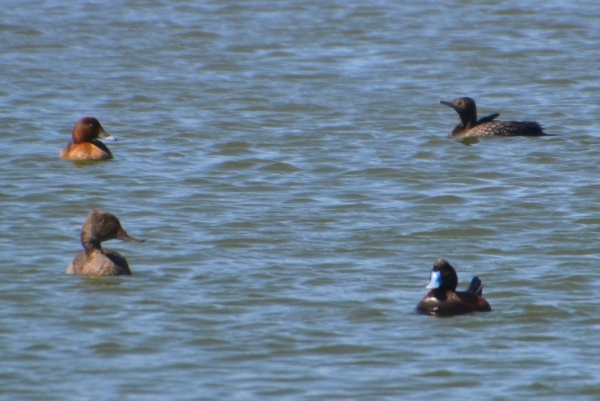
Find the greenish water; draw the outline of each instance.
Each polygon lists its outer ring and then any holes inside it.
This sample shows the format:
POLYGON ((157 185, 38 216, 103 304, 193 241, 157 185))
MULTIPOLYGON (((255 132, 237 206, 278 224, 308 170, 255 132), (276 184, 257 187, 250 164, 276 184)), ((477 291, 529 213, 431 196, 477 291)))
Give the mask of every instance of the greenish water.
POLYGON ((75 6, 54 1, 4 2, 0 26, 0 125, 4 154, 0 161, 0 262, 4 274, 0 286, 0 399, 357 400, 396 399, 599 399, 600 320, 598 259, 600 167, 598 17, 600 6, 593 2, 549 2, 529 5, 518 2, 265 2, 83 2, 75 6), (100 208, 117 215, 130 235, 147 239, 142 245, 113 241, 105 244, 128 258, 134 277, 89 279, 64 274, 67 264, 80 249, 79 229, 91 208, 100 208), (425 292, 431 267, 439 256, 456 266, 462 288, 477 274, 494 312, 444 319, 415 315, 414 308, 425 292), (436 102, 467 95, 476 99, 481 115, 499 112, 505 120, 538 120, 553 137, 482 140, 469 146, 445 138, 458 119, 456 113, 436 102), (79 165, 57 159, 77 118, 94 115, 118 141, 108 142, 114 161, 79 165))

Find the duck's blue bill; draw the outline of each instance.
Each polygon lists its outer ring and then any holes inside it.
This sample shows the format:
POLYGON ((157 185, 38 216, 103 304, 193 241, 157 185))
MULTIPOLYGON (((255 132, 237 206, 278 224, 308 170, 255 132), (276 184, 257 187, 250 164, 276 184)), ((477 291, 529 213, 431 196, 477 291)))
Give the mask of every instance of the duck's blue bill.
POLYGON ((441 273, 438 271, 431 273, 431 277, 430 282, 426 287, 428 289, 435 289, 440 287, 442 279, 441 273))

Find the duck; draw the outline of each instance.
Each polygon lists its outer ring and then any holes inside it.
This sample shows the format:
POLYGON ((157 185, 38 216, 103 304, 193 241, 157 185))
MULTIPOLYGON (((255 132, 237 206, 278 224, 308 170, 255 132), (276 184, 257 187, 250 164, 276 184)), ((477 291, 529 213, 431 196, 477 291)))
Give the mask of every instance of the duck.
POLYGON ((131 275, 131 271, 127 260, 117 252, 106 248, 102 248, 101 243, 115 238, 120 240, 138 243, 144 242, 144 239, 139 239, 129 236, 122 227, 118 218, 112 214, 95 209, 89 212, 83 225, 81 231, 81 241, 84 251, 77 254, 67 267, 66 274, 100 276, 131 275))
POLYGON ((488 302, 483 298, 482 293, 483 286, 479 277, 475 276, 472 280, 466 291, 455 291, 458 284, 457 273, 451 264, 442 258, 436 260, 433 267, 430 278, 430 283, 425 287, 432 290, 418 303, 416 309, 418 313, 431 315, 450 316, 464 314, 474 312, 490 312, 492 309, 488 302))
POLYGON ((446 101, 440 100, 439 103, 451 107, 459 114, 460 120, 447 137, 452 138, 479 137, 485 137, 496 136, 500 137, 515 136, 543 136, 547 135, 540 124, 534 121, 494 121, 501 113, 496 113, 477 119, 477 111, 475 101, 469 97, 460 97, 450 101, 446 101))
POLYGON ((106 145, 97 138, 116 141, 117 139, 106 132, 98 120, 93 117, 83 117, 76 122, 72 131, 72 140, 60 151, 60 158, 64 160, 106 160, 113 159, 113 155, 106 145))

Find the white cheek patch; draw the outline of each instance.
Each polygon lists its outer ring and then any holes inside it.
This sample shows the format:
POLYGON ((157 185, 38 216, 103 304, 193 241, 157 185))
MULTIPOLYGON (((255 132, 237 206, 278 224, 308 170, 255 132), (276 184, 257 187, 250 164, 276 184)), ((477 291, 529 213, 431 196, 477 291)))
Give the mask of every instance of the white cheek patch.
POLYGON ((439 288, 441 284, 441 273, 439 272, 432 272, 431 275, 430 283, 426 286, 426 288, 431 289, 439 288))

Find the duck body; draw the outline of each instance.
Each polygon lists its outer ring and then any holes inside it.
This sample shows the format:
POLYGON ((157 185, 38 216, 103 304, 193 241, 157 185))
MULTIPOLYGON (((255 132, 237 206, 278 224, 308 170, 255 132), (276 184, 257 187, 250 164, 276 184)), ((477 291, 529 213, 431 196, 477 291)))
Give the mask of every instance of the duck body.
POLYGON ((106 145, 97 138, 101 137, 107 140, 117 140, 104 130, 99 121, 93 117, 84 117, 76 122, 72 132, 72 141, 67 144, 60 152, 60 158, 64 160, 105 160, 112 159, 113 155, 106 145))
POLYGON ((68 266, 66 271, 68 274, 83 275, 109 276, 116 275, 132 275, 127 260, 117 252, 103 247, 101 250, 94 250, 89 253, 83 251, 77 254, 73 260, 68 266))
POLYGON ((452 138, 479 137, 494 136, 502 137, 513 136, 543 136, 547 135, 540 124, 534 121, 494 121, 500 114, 496 113, 477 119, 477 111, 475 101, 468 97, 461 97, 450 102, 446 101, 439 102, 452 108, 459 114, 460 120, 447 137, 452 138))
POLYGON ((81 143, 75 143, 71 142, 60 151, 60 158, 64 160, 106 160, 113 159, 113 156, 111 152, 105 144, 98 140, 93 140, 93 141, 81 143))
POLYGON ((487 312, 491 311, 491 307, 487 301, 482 297, 482 284, 480 279, 475 275, 466 291, 456 291, 458 280, 455 269, 448 262, 442 259, 438 259, 435 263, 431 275, 431 281, 427 287, 432 290, 418 303, 416 309, 419 313, 443 316, 450 316, 464 314, 474 312, 487 312))
POLYGON ((81 240, 84 251, 77 254, 73 260, 67 267, 67 274, 103 276, 124 275, 131 275, 131 271, 128 264, 127 260, 117 252, 112 250, 101 247, 101 242, 116 238, 122 240, 132 242, 144 242, 144 240, 137 239, 128 235, 122 227, 118 219, 112 214, 93 209, 88 215, 81 230, 81 240))

